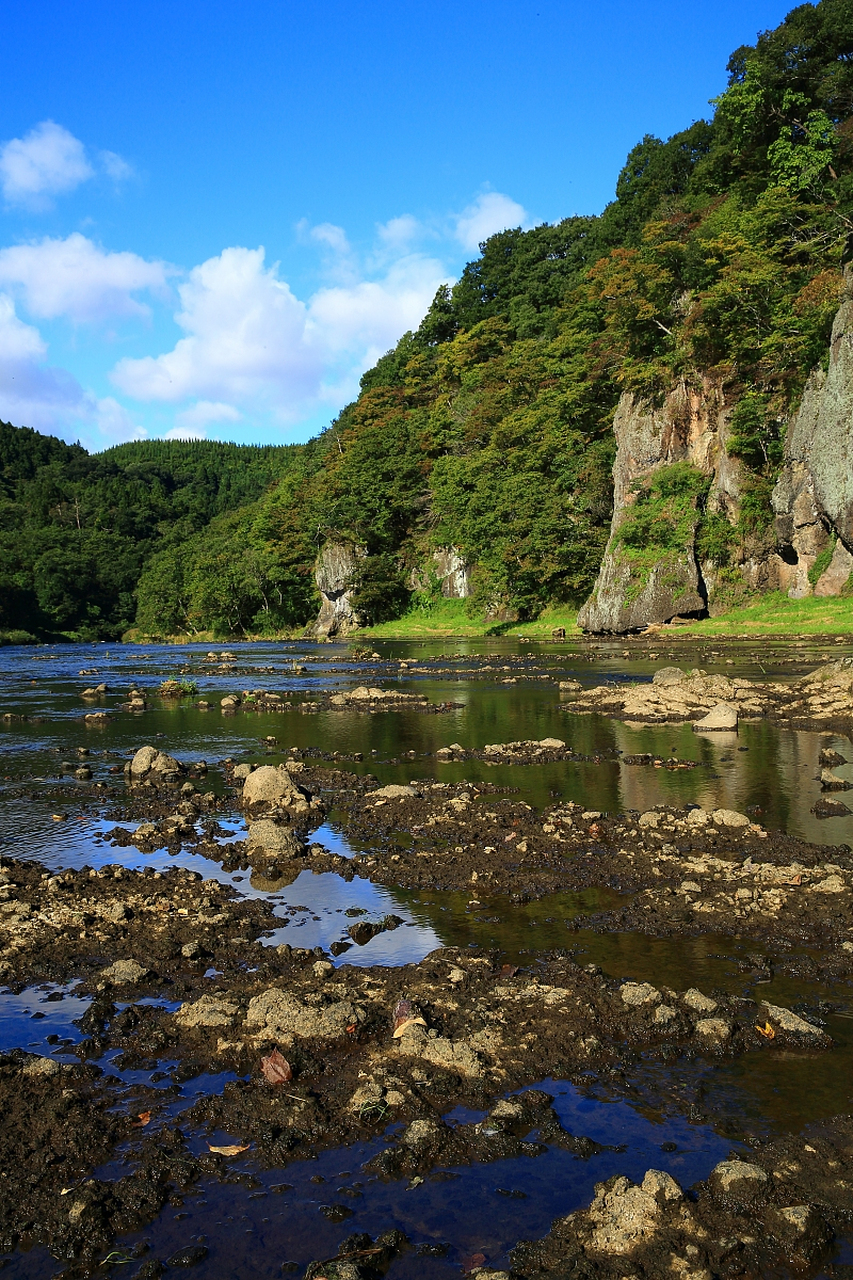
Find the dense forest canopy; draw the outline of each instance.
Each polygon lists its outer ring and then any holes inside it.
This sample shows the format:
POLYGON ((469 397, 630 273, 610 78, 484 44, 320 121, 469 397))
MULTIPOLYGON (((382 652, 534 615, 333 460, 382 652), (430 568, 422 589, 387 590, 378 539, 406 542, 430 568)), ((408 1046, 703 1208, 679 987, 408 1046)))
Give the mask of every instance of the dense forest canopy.
POLYGON ((769 493, 779 464, 784 424, 811 370, 825 358, 830 327, 840 297, 843 264, 853 253, 853 9, 848 0, 797 6, 781 25, 731 55, 727 89, 714 101, 714 113, 665 141, 647 135, 633 148, 617 181, 615 198, 599 217, 573 217, 528 231, 513 228, 489 238, 453 287, 441 287, 421 324, 362 377, 360 395, 308 446, 250 448, 201 442, 139 442, 95 455, 27 430, 0 425, 0 628, 114 637, 135 623, 143 633, 236 634, 299 627, 317 607, 311 570, 319 547, 329 539, 366 548, 356 600, 366 621, 397 616, 410 602, 412 574, 436 547, 455 546, 473 567, 474 607, 533 616, 550 602, 578 602, 590 590, 606 542, 611 508, 612 418, 621 391, 656 401, 679 380, 714 375, 737 402, 734 447, 750 476, 739 529, 720 531, 710 520, 699 536, 724 542, 755 537, 769 521, 769 493))

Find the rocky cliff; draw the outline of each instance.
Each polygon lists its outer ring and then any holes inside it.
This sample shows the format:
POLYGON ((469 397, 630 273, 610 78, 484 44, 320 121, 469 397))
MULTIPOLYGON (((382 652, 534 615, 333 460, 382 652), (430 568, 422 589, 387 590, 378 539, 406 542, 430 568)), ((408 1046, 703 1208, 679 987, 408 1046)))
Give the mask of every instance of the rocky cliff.
POLYGON ((614 465, 614 512, 608 545, 593 592, 579 614, 579 626, 591 632, 623 632, 670 620, 673 616, 702 614, 707 608, 708 590, 696 558, 695 532, 699 517, 696 497, 690 493, 689 474, 712 479, 707 505, 735 523, 739 509, 739 465, 726 451, 729 409, 719 383, 707 378, 695 388, 682 381, 658 407, 649 407, 627 393, 622 396, 614 419, 617 453, 614 465), (641 507, 653 498, 659 519, 649 507, 646 536, 631 536, 641 507), (668 493, 667 480, 681 480, 681 493, 668 493))
POLYGON ((791 422, 786 439, 785 462, 772 498, 781 555, 788 568, 786 588, 792 597, 840 594, 853 572, 853 377, 853 273, 848 266, 845 276, 845 294, 833 326, 827 370, 816 370, 809 379, 799 410, 791 422))
MULTIPOLYGON (((686 615, 700 616, 713 608, 718 575, 715 563, 698 557, 695 536, 702 511, 723 515, 733 528, 739 517, 744 478, 743 467, 727 450, 734 397, 728 399, 720 382, 705 377, 696 387, 681 383, 656 409, 623 394, 613 422, 618 449, 614 466, 614 510, 610 538, 594 589, 580 612, 579 625, 589 632, 625 632, 686 615), (686 482, 689 469, 698 480, 692 491, 686 482), (680 476, 681 495, 673 491, 680 476)), ((828 368, 812 373, 801 402, 786 431, 784 462, 772 498, 775 532, 762 546, 742 549, 733 575, 750 591, 784 590, 792 597, 839 595, 853 575, 853 271, 846 269, 845 292, 833 326, 828 368)))
POLYGON ((318 557, 315 567, 315 581, 321 596, 321 607, 318 617, 309 631, 319 638, 330 638, 336 635, 345 635, 359 625, 352 604, 351 598, 358 566, 366 554, 363 548, 347 543, 329 542, 324 545, 318 557))

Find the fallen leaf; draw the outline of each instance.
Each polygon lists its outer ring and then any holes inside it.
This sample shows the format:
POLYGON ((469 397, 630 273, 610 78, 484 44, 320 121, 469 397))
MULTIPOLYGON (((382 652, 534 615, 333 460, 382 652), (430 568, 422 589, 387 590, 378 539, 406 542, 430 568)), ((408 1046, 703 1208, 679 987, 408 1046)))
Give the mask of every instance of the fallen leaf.
POLYGON ((272 1085, 278 1085, 290 1081, 294 1075, 289 1063, 277 1049, 273 1049, 271 1053, 261 1059, 261 1069, 264 1079, 272 1085))
POLYGON ((139 1113, 136 1119, 132 1123, 132 1127, 145 1127, 150 1123, 152 1116, 152 1111, 144 1111, 146 1112, 139 1113))
POLYGON ((52 821, 63 821, 66 819, 66 815, 60 814, 52 814, 52 821))
POLYGON ((786 883, 791 886, 796 887, 802 886, 802 875, 798 874, 786 883))
POLYGON ((516 975, 518 971, 518 967, 510 964, 503 964, 498 975, 503 978, 510 978, 516 975))
POLYGON ((249 1144, 241 1145, 237 1144, 227 1145, 216 1145, 208 1144, 209 1151, 215 1154, 219 1154, 225 1156, 235 1156, 249 1149, 249 1144))
POLYGON ((775 1038, 775 1031, 769 1022, 766 1022, 764 1027, 756 1025, 755 1030, 762 1036, 768 1040, 771 1040, 775 1038))
POLYGON ((358 1024, 355 1023, 347 1025, 346 1030, 347 1034, 354 1034, 357 1029, 357 1025, 358 1024))
POLYGON ((486 1260, 485 1255, 479 1251, 467 1257, 462 1260, 463 1272, 468 1273, 484 1265, 486 1260))

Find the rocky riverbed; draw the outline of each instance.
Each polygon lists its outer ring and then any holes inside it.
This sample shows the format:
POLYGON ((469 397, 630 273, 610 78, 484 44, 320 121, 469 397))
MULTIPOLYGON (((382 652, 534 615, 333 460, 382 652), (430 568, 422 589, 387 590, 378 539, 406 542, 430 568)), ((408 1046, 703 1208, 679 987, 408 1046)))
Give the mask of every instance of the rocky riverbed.
MULTIPOLYGON (((531 794, 541 771, 618 769, 706 793, 715 766, 707 759, 633 752, 571 733, 404 743, 397 759, 417 761, 397 782, 353 736, 285 749, 263 738, 222 758, 177 735, 139 736, 161 720, 153 697, 145 708, 107 709, 111 721, 127 717, 131 744, 101 757, 90 748, 47 786, 56 847, 75 849, 73 823, 96 833, 88 860, 6 838, 0 859, 0 1027, 4 1010, 34 1008, 40 1021, 18 1036, 12 1019, 0 1060, 0 1235, 11 1277, 121 1273, 142 1279, 192 1266, 199 1278, 242 1273, 203 1208, 219 1187, 246 1204, 311 1189, 321 1234, 292 1264, 280 1241, 245 1255, 256 1273, 347 1279, 465 1274, 484 1277, 837 1275, 838 1242, 853 1230, 853 1119, 817 1106, 805 1128, 738 1113, 737 1090, 716 1115, 714 1080, 837 1078, 835 1097, 851 1064, 844 1023, 837 1015, 853 975, 853 861, 845 841, 815 843, 762 821, 761 806, 659 802, 646 809, 531 794), (370 963, 371 950, 387 936, 405 940, 420 911, 452 901, 471 923, 567 909, 561 946, 539 942, 536 928, 525 947, 441 941, 395 963, 370 963), (625 968, 589 960, 590 939, 734 948, 738 963, 666 975, 649 953, 625 968), (420 1197, 457 1222, 458 1206, 476 1216, 473 1189, 451 1211, 452 1180, 486 1177, 506 1201, 501 1245, 458 1222, 449 1239, 404 1207, 420 1197), (301 946, 288 886, 335 883, 341 906, 338 940, 301 946), (677 1129, 680 1139, 632 1151, 599 1109, 622 1099, 677 1129), (537 1166, 578 1170, 570 1204, 544 1220, 532 1199, 537 1166), (397 904, 383 914, 358 907, 360 886, 397 904), (708 1155, 688 1158, 691 1126, 708 1155)), ((778 683, 690 675, 641 685, 650 701, 678 696, 692 718, 724 692, 741 708, 807 705, 807 719, 836 733, 815 743, 809 764, 821 797, 843 783, 847 757, 838 747, 843 661, 817 677, 778 683), (831 717, 817 722, 817 698, 830 689, 831 717)), ((329 718, 382 702, 355 689, 322 700, 329 718)), ((39 789, 20 777, 6 790, 6 804, 38 806, 39 789)), ((425 694, 392 701, 401 716, 440 703, 425 694)), ((554 716, 568 698, 584 705, 604 694, 553 690, 554 716)))

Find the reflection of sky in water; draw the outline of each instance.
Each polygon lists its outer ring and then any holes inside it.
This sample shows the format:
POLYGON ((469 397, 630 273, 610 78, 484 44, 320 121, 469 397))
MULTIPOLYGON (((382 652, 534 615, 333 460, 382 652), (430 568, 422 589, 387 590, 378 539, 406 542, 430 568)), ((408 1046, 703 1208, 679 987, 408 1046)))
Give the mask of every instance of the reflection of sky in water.
POLYGON ((29 987, 19 993, 0 991, 0 1053, 17 1048, 48 1056, 53 1050, 47 1038, 54 1035, 77 1043, 84 1038, 83 1033, 72 1023, 84 1014, 91 1002, 91 997, 75 996, 71 994, 75 983, 63 988, 51 983, 38 987, 29 987))
POLYGON ((306 869, 280 894, 275 895, 282 903, 275 913, 284 916, 286 908, 308 907, 307 912, 287 913, 291 923, 264 940, 269 946, 287 942, 294 947, 322 946, 325 950, 333 942, 346 938, 345 929, 358 920, 373 920, 393 913, 406 922, 392 931, 384 931, 362 946, 354 945, 339 958, 337 962, 358 965, 398 965, 416 962, 442 944, 442 940, 429 924, 419 919, 387 889, 357 877, 350 882, 333 873, 314 874, 306 869), (362 908, 367 914, 351 918, 343 913, 349 908, 362 908))

